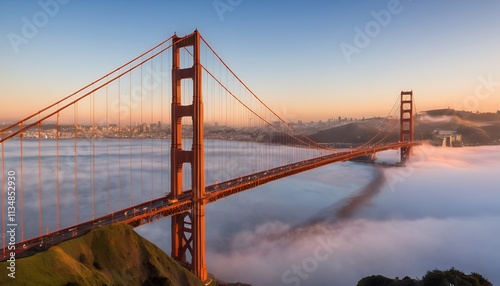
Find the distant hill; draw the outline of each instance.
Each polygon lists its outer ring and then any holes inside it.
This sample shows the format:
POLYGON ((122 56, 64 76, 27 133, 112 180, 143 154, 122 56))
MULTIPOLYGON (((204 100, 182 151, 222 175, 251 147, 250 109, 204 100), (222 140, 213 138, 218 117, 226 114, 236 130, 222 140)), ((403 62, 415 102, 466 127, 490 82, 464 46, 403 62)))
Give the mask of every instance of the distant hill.
POLYGON ((451 109, 438 109, 434 110, 431 110, 423 112, 428 115, 436 117, 437 116, 455 116, 462 119, 478 122, 482 122, 486 123, 491 122, 496 122, 500 121, 500 113, 475 113, 467 111, 462 111, 451 109))
POLYGON ((415 131, 417 139, 431 140, 436 131, 454 131, 462 136, 463 145, 483 145, 500 144, 500 113, 475 113, 464 111, 459 111, 451 109, 441 109, 422 112, 417 117, 415 131))
POLYGON ((397 122, 387 122, 387 120, 382 118, 375 118, 366 120, 355 122, 332 128, 316 132, 308 137, 316 142, 325 143, 348 143, 361 144, 366 142, 375 136, 377 136, 373 143, 382 140, 381 142, 393 142, 399 140, 399 127, 394 130, 395 132, 390 133, 391 127, 395 124, 400 124, 397 122))
MULTIPOLYGON (((0 285, 82 285, 184 285, 189 286, 194 285, 204 285, 196 276, 182 267, 155 245, 138 235, 129 225, 113 225, 93 230, 84 236, 64 242, 45 251, 32 256, 16 260, 16 278, 12 279, 5 275, 0 275, 0 285)), ((0 262, 0 268, 6 270, 7 262, 0 262)))
MULTIPOLYGON (((450 109, 440 109, 421 112, 416 116, 415 125, 415 140, 438 140, 435 135, 441 131, 448 131, 460 134, 463 144, 467 146, 500 144, 500 113, 475 113, 464 111, 458 111, 450 109)), ((308 136, 313 140, 322 143, 353 143, 353 145, 364 143, 376 136, 376 138, 370 143, 383 142, 392 142, 399 141, 399 119, 371 118, 324 130, 319 131, 308 136)))

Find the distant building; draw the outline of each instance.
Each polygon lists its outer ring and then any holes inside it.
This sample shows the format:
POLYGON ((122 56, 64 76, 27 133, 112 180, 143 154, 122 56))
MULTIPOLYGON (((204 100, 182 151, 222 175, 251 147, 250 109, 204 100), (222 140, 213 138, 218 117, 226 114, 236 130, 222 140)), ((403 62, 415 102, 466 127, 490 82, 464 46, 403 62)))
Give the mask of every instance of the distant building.
POLYGON ((435 130, 434 133, 433 139, 432 141, 433 145, 445 147, 459 147, 463 146, 462 139, 462 135, 457 133, 456 131, 444 130, 435 130))

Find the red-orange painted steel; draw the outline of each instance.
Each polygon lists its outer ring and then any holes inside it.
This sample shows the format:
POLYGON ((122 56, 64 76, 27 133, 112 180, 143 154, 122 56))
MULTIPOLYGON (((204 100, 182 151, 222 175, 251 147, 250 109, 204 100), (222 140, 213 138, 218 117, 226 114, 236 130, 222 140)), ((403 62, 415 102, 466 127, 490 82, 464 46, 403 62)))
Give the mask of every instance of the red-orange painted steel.
MULTIPOLYGON (((401 100, 400 111, 400 142, 414 142, 414 130, 413 107, 413 91, 401 91, 400 100, 401 100)), ((411 145, 401 148, 400 157, 401 155, 401 162, 404 163, 410 157, 411 153, 411 145)))
POLYGON ((176 36, 172 38, 173 43, 172 58, 172 115, 171 175, 171 195, 177 200, 182 194, 182 169, 184 163, 191 163, 191 185, 192 189, 191 196, 193 207, 190 213, 183 213, 172 216, 172 257, 177 260, 183 262, 203 281, 208 279, 205 258, 205 194, 203 127, 202 74, 202 67, 200 61, 200 34, 196 31, 191 34, 182 38, 176 36), (183 150, 182 145, 182 117, 192 117, 193 127, 193 141, 191 150, 183 150), (193 79, 193 103, 189 105, 182 105, 181 98, 182 93, 181 84, 181 79, 193 79), (181 49, 189 46, 193 46, 193 67, 180 68, 181 49), (187 260, 187 251, 191 257, 191 264, 187 260))

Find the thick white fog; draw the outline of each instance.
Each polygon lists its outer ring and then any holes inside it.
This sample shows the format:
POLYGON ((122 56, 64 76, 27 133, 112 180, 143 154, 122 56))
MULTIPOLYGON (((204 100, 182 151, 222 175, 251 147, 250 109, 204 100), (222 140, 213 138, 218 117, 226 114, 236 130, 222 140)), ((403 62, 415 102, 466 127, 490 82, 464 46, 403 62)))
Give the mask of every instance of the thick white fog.
MULTIPOLYGON (((422 277, 427 270, 455 268, 468 272, 479 272, 494 284, 499 284, 500 246, 500 177, 498 173, 500 166, 500 147, 450 148, 438 148, 423 146, 415 149, 413 160, 406 168, 387 168, 351 163, 335 164, 284 179, 220 201, 207 207, 207 257, 209 271, 224 280, 245 282, 255 285, 353 285, 364 276, 379 274, 391 277, 422 277)), ((141 234, 149 238, 163 248, 169 251, 168 221, 138 228, 141 234)), ((394 161, 397 155, 394 151, 378 155, 382 160, 394 161)))
MULTIPOLYGON (((274 182, 216 202, 207 206, 207 262, 209 271, 222 280, 245 282, 254 285, 353 285, 364 276, 378 274, 390 277, 422 277, 427 270, 455 267, 466 272, 478 272, 495 284, 500 283, 498 268, 500 264, 500 175, 500 147, 444 148, 423 146, 415 148, 413 158, 405 168, 386 167, 349 162, 333 164, 274 182)), ((139 157, 122 155, 121 180, 107 181, 96 176, 96 215, 106 213, 107 185, 111 188, 111 195, 118 195, 118 184, 122 189, 122 201, 112 201, 111 210, 157 196, 169 190, 168 157, 157 153, 164 148, 155 146, 152 151, 144 147, 144 155, 154 159, 138 167, 139 157), (140 169, 146 185, 138 189, 140 169), (132 181, 126 176, 130 166, 134 167, 132 181), (129 189, 135 190, 130 197, 129 189), (141 188, 143 195, 137 193, 141 188)), ((230 175, 228 169, 217 170, 225 162, 231 162, 230 170, 249 171, 263 159, 244 160, 246 143, 239 148, 237 143, 232 143, 233 155, 223 155, 213 146, 207 145, 208 161, 223 162, 207 166, 207 177, 213 180, 230 175)), ((25 227, 31 236, 38 234, 37 166, 24 164, 24 182, 25 227)), ((74 221, 73 192, 74 180, 71 171, 74 162, 69 157, 60 167, 61 187, 69 190, 61 193, 61 223, 68 226, 74 221)), ((170 254, 170 220, 166 219, 135 229, 142 235, 170 254)), ((90 216, 90 177, 78 177, 80 220, 90 216)), ((46 187, 43 191, 43 227, 56 228, 52 219, 55 211, 54 190, 46 187)), ((54 161, 43 159, 44 185, 54 183, 54 161)), ((119 168, 114 165, 96 164, 95 171, 117 177, 119 168)), ((379 154, 380 161, 395 161, 398 155, 395 150, 379 154)), ((79 168, 91 168, 91 162, 84 153, 79 159, 79 168)), ((15 154, 7 152, 6 166, 16 166, 15 154)), ((282 154, 266 146, 266 157, 277 158, 282 154)), ((36 163, 36 154, 27 150, 24 155, 31 154, 36 163)), ((170 148, 166 143, 164 152, 170 148)))

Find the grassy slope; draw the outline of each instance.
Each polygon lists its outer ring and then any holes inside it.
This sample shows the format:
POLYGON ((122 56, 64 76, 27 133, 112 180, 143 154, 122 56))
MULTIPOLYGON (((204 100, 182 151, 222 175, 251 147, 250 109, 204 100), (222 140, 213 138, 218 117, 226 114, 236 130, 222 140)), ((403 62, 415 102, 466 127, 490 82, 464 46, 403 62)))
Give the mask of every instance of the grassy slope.
POLYGON ((29 257, 16 260, 16 280, 7 277, 7 262, 0 263, 0 285, 65 285, 70 282, 80 285, 204 285, 194 275, 180 266, 161 250, 153 244, 135 233, 131 227, 124 225, 115 225, 94 230, 84 236, 65 242, 53 247, 46 251, 29 257))

